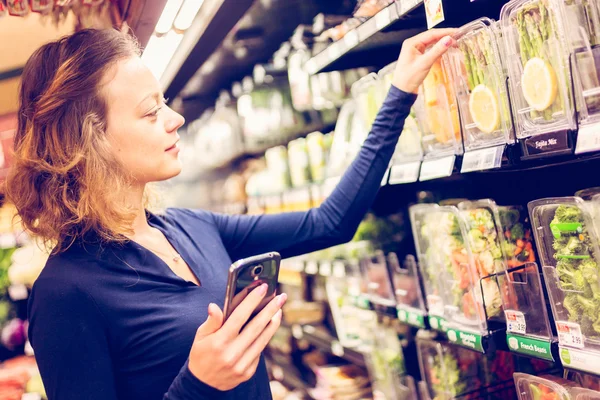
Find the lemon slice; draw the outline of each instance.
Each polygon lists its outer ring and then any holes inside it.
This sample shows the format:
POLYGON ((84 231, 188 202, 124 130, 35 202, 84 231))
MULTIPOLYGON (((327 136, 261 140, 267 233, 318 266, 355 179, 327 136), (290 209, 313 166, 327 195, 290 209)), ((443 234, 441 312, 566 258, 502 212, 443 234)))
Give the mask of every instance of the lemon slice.
POLYGON ((552 105, 556 99, 557 95, 558 86, 556 74, 552 66, 541 58, 535 57, 526 62, 522 77, 522 89, 524 97, 530 107, 537 111, 544 111, 552 105))
POLYGON ((478 129, 485 133, 491 133, 498 129, 500 122, 500 111, 496 95, 490 88, 483 84, 480 84, 474 88, 470 95, 469 102, 469 111, 474 122, 478 129))

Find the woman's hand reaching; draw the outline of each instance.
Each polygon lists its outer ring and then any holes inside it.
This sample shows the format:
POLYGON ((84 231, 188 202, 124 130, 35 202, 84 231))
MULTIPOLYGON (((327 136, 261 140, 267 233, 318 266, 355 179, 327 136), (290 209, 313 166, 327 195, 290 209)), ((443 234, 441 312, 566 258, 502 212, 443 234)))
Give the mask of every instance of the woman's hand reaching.
POLYGON ((444 29, 432 29, 415 36, 404 41, 395 70, 393 83, 397 88, 409 93, 417 93, 419 88, 432 66, 447 50, 454 42, 451 36, 457 29, 452 28, 444 29), (430 45, 434 45, 426 53, 425 51, 430 45))
POLYGON ((210 304, 208 310, 209 317, 198 329, 190 354, 188 365, 190 372, 203 383, 222 391, 233 389, 241 383, 246 381, 254 375, 260 359, 260 355, 280 325, 282 314, 281 308, 287 299, 286 294, 282 294, 274 298, 257 314, 248 322, 252 314, 267 292, 267 285, 263 284, 252 291, 235 309, 225 323, 223 313, 217 305, 210 304))

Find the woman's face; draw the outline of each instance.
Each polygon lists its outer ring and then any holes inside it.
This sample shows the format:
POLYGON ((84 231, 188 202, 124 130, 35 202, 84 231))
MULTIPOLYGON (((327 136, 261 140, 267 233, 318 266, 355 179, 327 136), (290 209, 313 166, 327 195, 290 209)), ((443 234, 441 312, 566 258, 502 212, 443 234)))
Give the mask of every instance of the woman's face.
POLYGON ((106 83, 102 89, 107 105, 107 138, 117 158, 131 175, 135 183, 145 184, 149 182, 166 180, 180 174, 182 166, 179 157, 178 136, 177 131, 184 123, 184 118, 169 108, 165 103, 159 83, 138 56, 118 62, 107 74, 106 83))

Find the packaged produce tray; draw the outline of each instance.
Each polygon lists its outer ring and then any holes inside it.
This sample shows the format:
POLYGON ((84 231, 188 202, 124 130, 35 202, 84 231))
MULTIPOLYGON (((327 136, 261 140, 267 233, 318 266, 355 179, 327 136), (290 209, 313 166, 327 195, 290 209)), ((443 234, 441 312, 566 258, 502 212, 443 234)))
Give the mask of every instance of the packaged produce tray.
POLYGON ((452 77, 451 81, 457 97, 458 106, 460 110, 463 139, 466 152, 481 148, 514 143, 514 138, 505 71, 501 61, 499 37, 495 28, 496 22, 488 18, 481 18, 463 26, 455 35, 456 45, 450 48, 443 58, 444 62, 452 77))
POLYGON ((558 335, 561 361, 569 367, 600 374, 600 270, 598 262, 598 240, 594 227, 589 205, 577 197, 556 198, 542 199, 529 203, 529 209, 541 262, 558 335))
POLYGON ((551 132, 557 132, 574 129, 575 123, 571 84, 571 76, 568 61, 568 49, 563 28, 560 0, 513 0, 502 8, 500 20, 502 28, 502 35, 507 63, 513 112, 516 122, 516 134, 519 139, 551 132))

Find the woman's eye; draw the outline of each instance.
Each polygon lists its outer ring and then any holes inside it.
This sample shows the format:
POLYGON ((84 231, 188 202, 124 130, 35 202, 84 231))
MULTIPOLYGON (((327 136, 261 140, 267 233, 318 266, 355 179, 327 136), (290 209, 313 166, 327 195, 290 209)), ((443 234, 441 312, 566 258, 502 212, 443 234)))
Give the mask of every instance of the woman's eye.
POLYGON ((156 107, 153 111, 148 114, 147 115, 147 116, 152 117, 156 117, 161 109, 162 109, 162 106, 158 107, 156 107))

